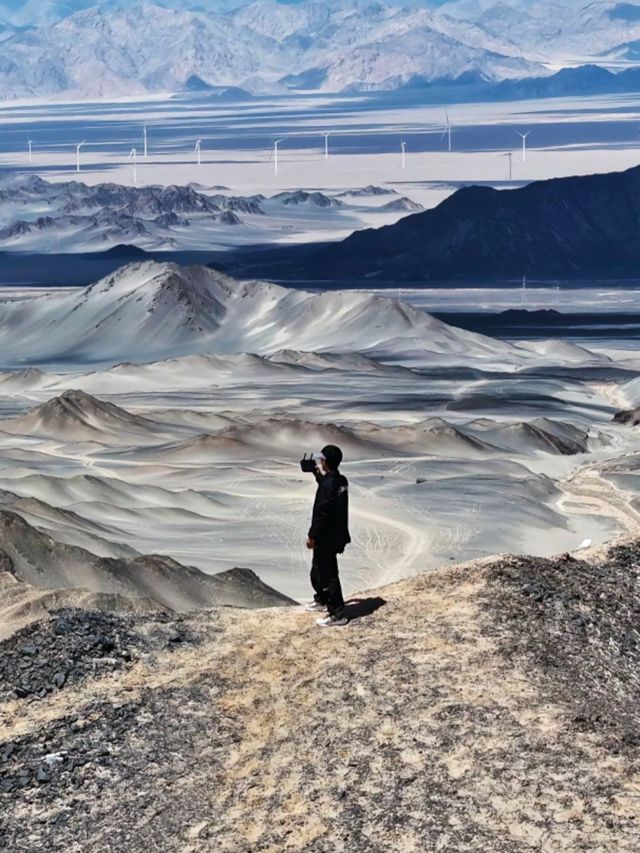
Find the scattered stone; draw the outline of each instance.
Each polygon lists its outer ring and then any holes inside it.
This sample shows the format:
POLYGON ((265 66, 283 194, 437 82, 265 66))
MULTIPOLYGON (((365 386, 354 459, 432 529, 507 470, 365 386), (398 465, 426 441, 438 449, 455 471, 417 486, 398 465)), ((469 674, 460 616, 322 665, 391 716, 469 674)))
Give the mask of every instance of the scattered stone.
POLYGON ((39 623, 33 624, 0 643, 0 702, 12 696, 20 699, 33 698, 44 699, 52 693, 90 677, 94 678, 120 669, 133 663, 157 641, 151 636, 142 636, 140 625, 148 624, 154 631, 159 629, 165 634, 158 648, 167 643, 166 636, 179 636, 182 643, 189 639, 185 633, 180 631, 176 634, 175 623, 170 629, 165 628, 166 614, 146 614, 136 620, 131 614, 118 614, 101 611, 85 611, 66 609, 39 623))
POLYGON ((510 557, 491 566, 485 604, 508 629, 502 638, 507 654, 524 659, 529 670, 540 672, 547 691, 574 710, 568 713, 574 725, 581 729, 607 734, 610 750, 618 752, 640 741, 640 642, 640 546, 639 542, 631 545, 612 547, 604 561, 591 563, 566 554, 554 559, 527 557, 510 557))
POLYGON ((182 643, 185 639, 185 635, 181 632, 176 632, 169 636, 167 643, 169 645, 182 643))
POLYGON ((38 783, 43 784, 49 783, 51 780, 50 774, 45 768, 41 767, 36 770, 35 777, 38 783))

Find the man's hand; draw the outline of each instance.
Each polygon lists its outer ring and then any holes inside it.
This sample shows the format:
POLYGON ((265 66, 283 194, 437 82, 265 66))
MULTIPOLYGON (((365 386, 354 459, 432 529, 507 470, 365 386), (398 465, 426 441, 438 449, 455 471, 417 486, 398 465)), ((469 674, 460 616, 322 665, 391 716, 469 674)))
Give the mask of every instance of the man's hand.
POLYGON ((315 542, 312 538, 308 537, 306 543, 306 547, 311 550, 315 548, 315 542))

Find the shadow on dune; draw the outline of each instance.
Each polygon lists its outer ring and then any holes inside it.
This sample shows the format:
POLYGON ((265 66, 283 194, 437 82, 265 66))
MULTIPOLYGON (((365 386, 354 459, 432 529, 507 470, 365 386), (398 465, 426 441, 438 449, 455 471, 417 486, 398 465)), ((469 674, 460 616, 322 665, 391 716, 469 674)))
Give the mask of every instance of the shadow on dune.
POLYGON ((372 597, 370 598, 352 598, 346 601, 344 610, 345 614, 350 620, 370 615, 387 603, 382 597, 372 597))

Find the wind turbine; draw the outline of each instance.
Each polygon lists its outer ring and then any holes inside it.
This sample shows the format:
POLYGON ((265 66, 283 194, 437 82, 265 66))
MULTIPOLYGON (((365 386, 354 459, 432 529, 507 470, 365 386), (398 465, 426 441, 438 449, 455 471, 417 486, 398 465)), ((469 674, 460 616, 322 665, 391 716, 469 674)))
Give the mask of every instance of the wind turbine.
POLYGON ((80 143, 76 145, 76 171, 80 173, 80 151, 82 147, 86 144, 86 140, 85 140, 80 143))
POLYGON ((201 141, 202 140, 198 139, 195 144, 195 150, 197 157, 197 165, 200 166, 201 164, 201 141))
POLYGON ((148 146, 147 129, 146 125, 143 125, 143 142, 144 158, 147 159, 148 153, 148 146))
POLYGON ((448 112, 447 110, 446 115, 446 122, 444 126, 443 131, 441 138, 442 139, 446 136, 448 136, 448 151, 451 152, 452 150, 452 138, 451 125, 448 112))
POLYGON ((32 140, 28 140, 28 161, 30 165, 32 162, 32 140))
POLYGON ((530 135, 531 131, 524 133, 519 131, 515 131, 517 135, 519 135, 522 139, 522 163, 526 162, 526 141, 528 136, 530 135))
POLYGON ((324 156, 325 160, 329 158, 329 144, 328 142, 331 132, 329 131, 323 133, 324 141, 324 156))
POLYGON ((527 303, 527 288, 526 275, 523 275, 522 284, 521 295, 522 293, 522 305, 526 305, 527 303))
POLYGON ((401 142, 402 162, 402 169, 405 169, 406 165, 406 143, 403 139, 401 142))
POLYGON ((509 182, 513 181, 512 180, 512 176, 513 172, 512 167, 512 162, 513 152, 510 151, 500 156, 507 157, 509 161, 509 182))
POLYGON ((128 159, 132 161, 133 169, 133 183, 137 185, 137 152, 135 147, 133 147, 130 152, 128 159))
POLYGON ((278 145, 282 142, 287 138, 281 138, 274 141, 274 169, 274 173, 277 177, 278 173, 278 145))

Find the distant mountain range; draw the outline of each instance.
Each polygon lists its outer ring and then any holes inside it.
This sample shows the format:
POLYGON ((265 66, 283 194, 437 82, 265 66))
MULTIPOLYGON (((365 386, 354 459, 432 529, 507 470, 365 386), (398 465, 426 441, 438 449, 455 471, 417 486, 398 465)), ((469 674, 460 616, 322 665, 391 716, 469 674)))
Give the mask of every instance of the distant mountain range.
POLYGON ((0 42, 3 46, 0 67, 0 98, 64 96, 110 97, 153 92, 209 89, 227 97, 305 89, 331 92, 390 91, 410 85, 471 79, 488 82, 550 76, 550 68, 568 64, 633 62, 640 59, 640 5, 599 0, 583 7, 577 0, 485 3, 467 2, 416 5, 370 0, 307 0, 295 3, 258 0, 252 3, 201 0, 197 3, 164 0, 136 3, 49 0, 9 6, 0 4, 0 42))
POLYGON ((143 2, 134 6, 104 4, 67 14, 68 4, 48 4, 34 9, 33 26, 5 25, 0 80, 0 98, 69 94, 73 96, 107 96, 164 91, 178 91, 197 80, 199 86, 239 87, 252 93, 285 92, 301 83, 326 91, 394 89, 416 76, 426 79, 455 78, 468 71, 493 81, 542 73, 542 65, 521 56, 513 44, 465 22, 423 9, 404 9, 375 2, 340 0, 285 5, 271 0, 260 0, 233 12, 175 9, 143 2))
POLYGON ((534 277, 592 278, 637 277, 640 269, 640 165, 624 172, 540 181, 516 190, 500 190, 476 185, 461 189, 432 210, 411 215, 390 226, 356 232, 342 242, 308 251, 279 268, 263 269, 262 274, 331 280, 360 278, 369 280, 424 281, 464 278, 487 279, 534 277))
POLYGON ((427 80, 416 75, 392 93, 394 101, 401 95, 415 101, 416 97, 425 103, 450 103, 454 98, 456 103, 474 102, 513 101, 575 96, 580 97, 602 94, 631 93, 640 91, 640 67, 630 67, 620 71, 611 71, 599 65, 591 63, 574 67, 563 68, 555 73, 517 79, 508 79, 497 82, 488 81, 475 74, 464 74, 455 79, 427 80))
POLYGON ((590 64, 573 68, 565 68, 550 76, 517 80, 506 80, 494 85, 483 92, 484 96, 489 95, 494 99, 503 100, 520 100, 530 98, 543 98, 631 92, 640 92, 640 68, 631 68, 615 73, 596 65, 590 64))

